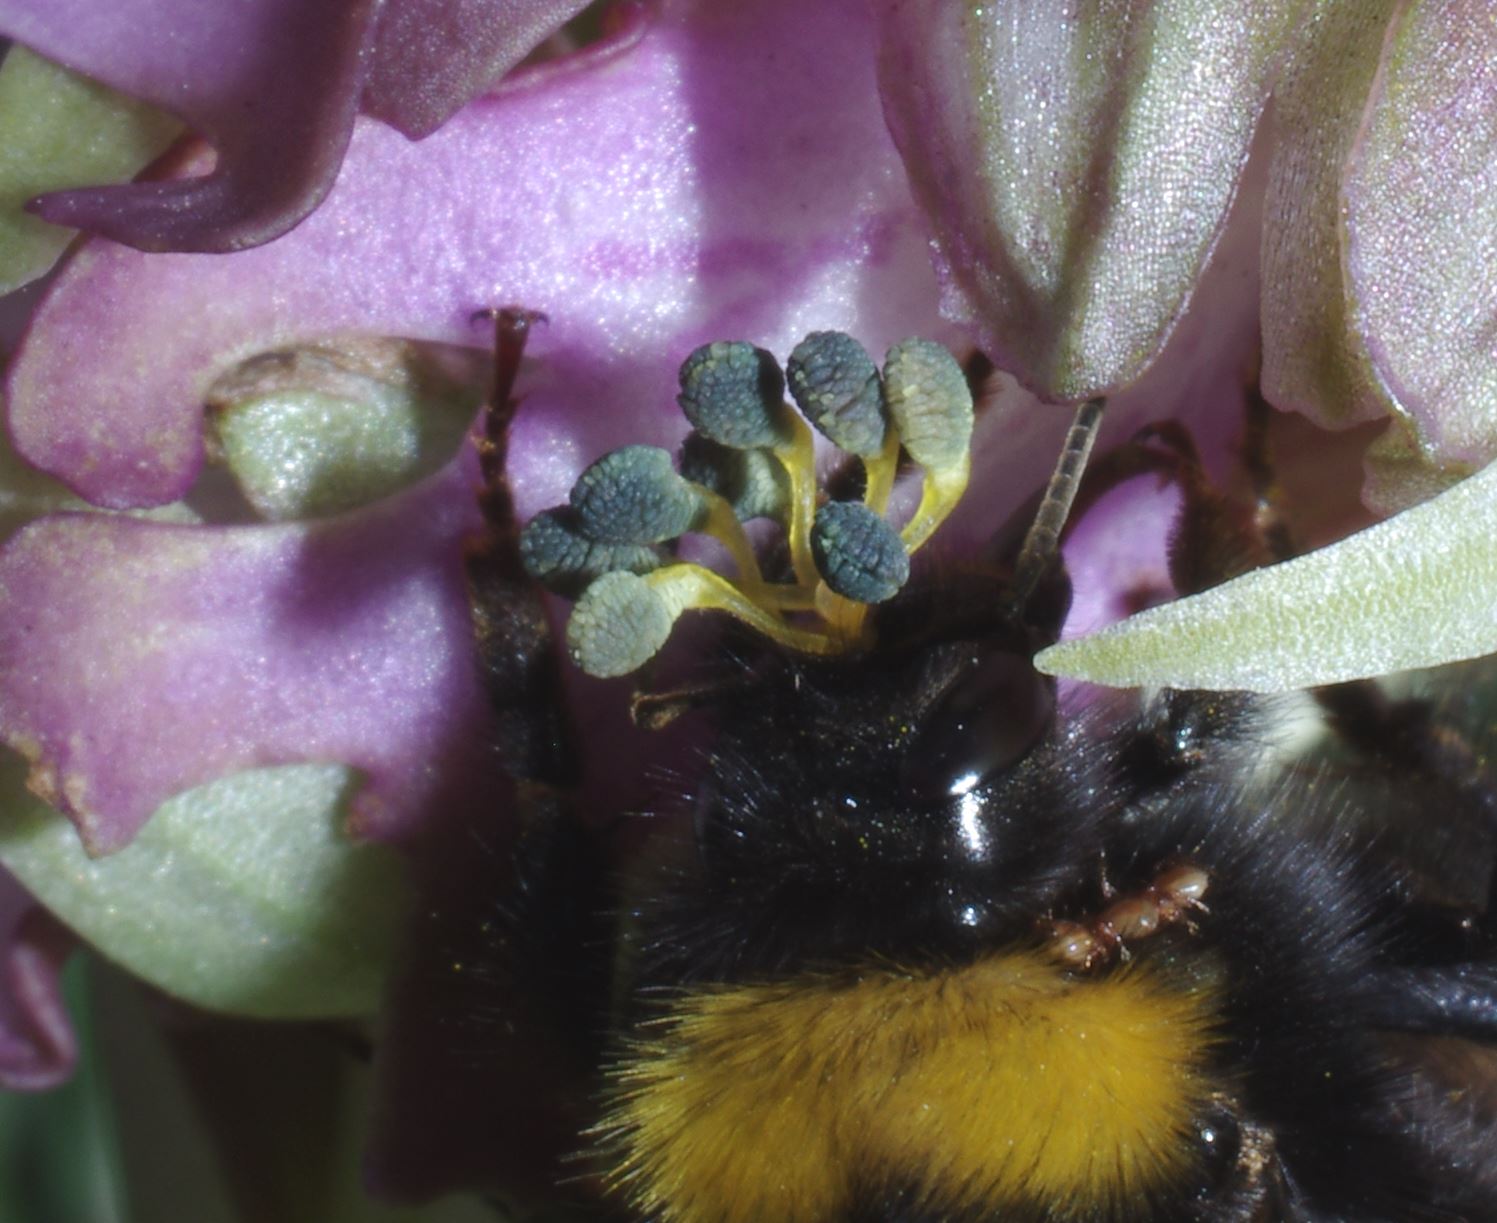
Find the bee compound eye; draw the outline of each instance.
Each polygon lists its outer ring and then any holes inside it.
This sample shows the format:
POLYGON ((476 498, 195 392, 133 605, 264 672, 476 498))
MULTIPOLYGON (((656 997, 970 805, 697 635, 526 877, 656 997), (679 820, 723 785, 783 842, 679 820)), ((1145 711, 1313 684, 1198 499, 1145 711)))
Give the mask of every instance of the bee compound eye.
POLYGON ((917 736, 903 765, 903 783, 908 794, 924 802, 964 796, 986 779, 1009 768, 1029 752, 1050 726, 1054 712, 1054 692, 1046 678, 1035 670, 1028 655, 996 651, 976 659, 971 668, 944 697, 917 736))

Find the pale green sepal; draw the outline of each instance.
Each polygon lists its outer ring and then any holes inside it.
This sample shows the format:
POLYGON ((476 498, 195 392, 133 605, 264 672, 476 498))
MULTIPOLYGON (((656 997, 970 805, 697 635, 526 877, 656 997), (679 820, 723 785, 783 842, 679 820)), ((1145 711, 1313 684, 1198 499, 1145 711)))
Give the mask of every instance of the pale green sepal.
POLYGON ((266 520, 279 521, 332 515, 390 495, 442 467, 458 450, 481 401, 484 358, 469 351, 398 340, 363 338, 263 355, 251 359, 213 388, 209 402, 215 457, 223 459, 250 505, 266 520))
POLYGON ((1366 100, 1379 69, 1386 29, 1401 0, 1315 0, 1293 57, 1274 93, 1275 138, 1271 155, 1263 231, 1262 275, 1263 393, 1276 407, 1308 413, 1319 422, 1341 426, 1386 414, 1391 408, 1350 322, 1342 262, 1345 243, 1343 177, 1366 100))
POLYGON ((1127 3, 910 3, 905 0, 872 0, 880 37, 879 80, 889 126, 932 230, 944 314, 973 328, 983 350, 1047 399, 1079 401, 1132 383, 1156 355, 1181 315, 1222 230, 1275 76, 1295 44, 1309 0, 1133 0, 1127 3))
POLYGON ((1482 466, 1497 457, 1497 266, 1497 13, 1490 0, 1421 0, 1401 6, 1385 38, 1382 62, 1346 166, 1343 194, 1345 245, 1343 256, 1351 319, 1387 397, 1414 427, 1420 450, 1433 467, 1482 466))
POLYGON ((1497 220, 1497 117, 1497 29, 1489 0, 1319 0, 1293 64, 1275 95, 1276 140, 1264 224, 1261 387, 1272 404, 1336 427, 1389 415, 1394 423, 1370 457, 1364 503, 1381 511, 1413 502, 1497 456, 1497 366, 1490 338, 1497 314, 1492 237, 1497 220))
POLYGON ((1436 498, 1314 553, 1251 573, 1190 598, 1142 612, 1097 633, 1043 650, 1035 664, 1046 673, 1118 687, 1156 686, 1277 692, 1431 666, 1497 653, 1497 465, 1492 465, 1436 498))
POLYGON ((166 148, 182 127, 176 120, 145 104, 125 97, 36 55, 22 46, 13 46, 0 67, 0 293, 8 292, 48 272, 76 232, 48 223, 21 210, 27 199, 54 190, 130 180, 166 148))
POLYGON ((0 860, 37 898, 100 952, 165 991, 203 1008, 262 1018, 307 1019, 370 1014, 377 1010, 408 896, 400 861, 387 846, 353 843, 342 834, 344 799, 356 780, 352 771, 338 765, 295 765, 247 771, 185 792, 163 803, 128 847, 99 860, 86 856, 72 824, 23 791, 24 765, 9 755, 0 767, 0 860))
POLYGON ((1387 517, 1437 496, 1470 476, 1481 464, 1436 463, 1420 444, 1415 427, 1405 416, 1393 415, 1383 430, 1368 447, 1364 455, 1364 480, 1361 498, 1363 504, 1376 515, 1387 517))

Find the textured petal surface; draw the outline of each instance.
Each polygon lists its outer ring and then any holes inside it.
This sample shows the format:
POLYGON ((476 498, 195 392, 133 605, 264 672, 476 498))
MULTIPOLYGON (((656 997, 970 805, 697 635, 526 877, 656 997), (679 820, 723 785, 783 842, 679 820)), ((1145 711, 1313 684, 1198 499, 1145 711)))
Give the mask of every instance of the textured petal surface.
MULTIPOLYGON (((1219 479, 1229 472, 1242 426, 1247 378, 1258 353, 1257 330, 1262 200, 1267 158, 1255 157, 1244 174, 1240 192, 1188 308, 1155 363, 1133 384, 1108 399, 1098 449, 1124 444, 1140 427, 1164 419, 1180 420, 1190 428, 1210 472, 1219 479)), ((973 478, 966 495, 937 537, 935 546, 980 550, 1017 506, 1047 480, 1072 415, 1071 408, 1043 403, 1007 375, 997 375, 986 393, 973 444, 973 478)), ((1077 632, 1116 617, 1115 592, 1094 583, 1131 585, 1126 573, 1137 561, 1139 582, 1149 586, 1158 572, 1159 539, 1168 529, 1171 494, 1159 498, 1141 488, 1112 508, 1152 538, 1130 538, 1125 549, 1109 559, 1101 553, 1122 547, 1122 539, 1105 527, 1103 513, 1093 513, 1072 539, 1078 547, 1097 530, 1101 548, 1068 556, 1086 572, 1077 583, 1078 605, 1082 602, 1082 585, 1095 592, 1098 602, 1077 608, 1077 632)))
MULTIPOLYGON (((22 453, 100 505, 119 506, 172 501, 190 485, 201 461, 201 402, 215 378, 248 355, 304 338, 363 332, 474 343, 471 310, 512 300, 549 312, 552 323, 535 338, 531 403, 573 421, 588 450, 675 433, 674 369, 684 352, 709 339, 751 336, 783 356, 813 327, 851 330, 876 350, 914 331, 930 332, 936 297, 922 230, 876 102, 868 31, 860 5, 843 0, 810 7, 784 0, 749 6, 708 7, 693 20, 665 18, 630 44, 538 72, 471 106, 419 145, 375 123, 360 125, 342 176, 326 205, 284 239, 231 256, 145 255, 106 243, 89 244, 73 259, 39 313, 10 375, 11 428, 22 453)), ((526 447, 522 421, 515 451, 530 456, 529 509, 562 499, 578 455, 526 447)))
POLYGON ((217 781, 170 799, 129 847, 104 859, 88 859, 69 825, 35 799, 18 801, 21 770, 7 761, 0 777, 9 810, 0 838, 0 861, 53 913, 98 950, 158 987, 197 1006, 266 1018, 310 1018, 371 1014, 377 1009, 407 899, 399 857, 383 846, 351 844, 338 828, 343 801, 356 783, 348 770, 329 764, 258 770, 217 781))
POLYGON ((1471 470, 1497 457, 1497 16, 1484 0, 1407 4, 1389 29, 1381 65, 1346 172, 1346 266, 1353 321, 1378 380, 1399 412, 1409 419, 1427 457, 1447 468, 1471 470))
POLYGON ((354 765, 368 780, 350 804, 356 831, 380 837, 399 836, 423 815, 451 803, 481 801, 493 766, 484 759, 482 704, 471 660, 471 636, 460 570, 460 537, 473 524, 469 477, 455 467, 409 493, 354 515, 308 526, 224 528, 184 527, 103 515, 59 515, 25 527, 0 554, 0 734, 32 762, 31 787, 74 819, 91 852, 118 850, 168 796, 218 776, 257 765, 318 759, 354 765))
POLYGON ((1275 139, 1265 213, 1263 261, 1263 392, 1279 408, 1309 413, 1324 424, 1339 425, 1382 415, 1387 410, 1367 361, 1349 326, 1342 262, 1342 176, 1379 63, 1388 22, 1401 0, 1319 0, 1274 97, 1275 139))
POLYGON ((1147 3, 957 5, 925 0, 879 0, 880 76, 890 123, 935 231, 948 315, 968 322, 981 334, 986 350, 1044 396, 1076 400, 1130 382, 1160 349, 1220 231, 1273 78, 1305 6, 1299 0, 1243 5, 1233 0, 1157 0, 1147 3))
POLYGON ((1151 475, 1128 481, 1101 498, 1077 524, 1063 550, 1074 597, 1061 635, 1066 639, 1082 636, 1118 621, 1140 608, 1164 601, 1176 594, 1169 570, 1168 543, 1182 502, 1178 489, 1151 475))
POLYGON ((1497 652, 1497 543, 1490 525, 1497 519, 1497 468, 1496 464, 1432 500, 1319 551, 1244 576, 1190 598, 1146 611, 1107 630, 1045 650, 1036 661, 1047 672, 1114 686, 1155 685, 1276 692, 1430 666, 1497 652))
POLYGON ((58 974, 74 942, 72 936, 31 897, 14 877, 0 868, 0 1088, 11 1090, 46 1090, 68 1079, 77 1060, 77 1043, 61 995, 58 974))
POLYGON ((1274 158, 1264 250, 1264 392, 1278 406, 1304 412, 1319 422, 1339 425, 1391 415, 1391 427, 1369 454, 1368 502, 1388 512, 1430 497, 1497 455, 1497 341, 1497 277, 1493 270, 1497 229, 1497 128, 1491 99, 1497 95, 1497 34, 1488 4, 1371 0, 1363 5, 1323 0, 1275 105, 1281 137, 1274 158))
POLYGON ((533 49, 585 7, 589 0, 386 0, 379 21, 372 63, 363 96, 363 110, 417 139, 430 134, 462 106, 514 67, 533 49))
POLYGON ((48 196, 39 210, 47 220, 100 233, 145 249, 232 250, 264 241, 290 228, 324 197, 335 176, 349 136, 372 47, 378 0, 339 0, 311 5, 302 0, 254 0, 250 3, 198 3, 164 0, 99 3, 95 0, 0 0, 0 32, 57 62, 175 114, 216 146, 219 160, 211 172, 190 180, 100 187, 48 196))
POLYGON ((12 47, 0 67, 0 293, 5 293, 49 271, 74 234, 21 211, 24 203, 40 192, 132 177, 163 150, 176 133, 179 125, 159 111, 128 99, 37 56, 22 47, 12 47))

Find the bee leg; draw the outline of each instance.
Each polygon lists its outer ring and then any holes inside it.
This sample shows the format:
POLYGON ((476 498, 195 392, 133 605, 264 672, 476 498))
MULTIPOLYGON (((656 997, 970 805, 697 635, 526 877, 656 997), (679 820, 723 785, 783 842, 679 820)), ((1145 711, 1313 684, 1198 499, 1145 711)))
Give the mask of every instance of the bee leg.
POLYGON ((1275 550, 1261 523, 1259 509, 1219 489, 1205 471, 1189 432, 1177 422, 1165 421, 1143 428, 1131 443, 1155 457, 1161 474, 1175 483, 1182 493, 1183 505, 1169 544, 1169 565, 1173 585, 1181 595, 1195 594, 1242 574, 1285 558, 1275 550))
POLYGON ((1298 554, 1289 525, 1285 505, 1286 498, 1270 456, 1268 430, 1273 411, 1262 395, 1260 386, 1255 380, 1247 390, 1245 430, 1241 456, 1252 484, 1255 498, 1253 513, 1255 527, 1270 553, 1277 559, 1287 559, 1298 554))
MULTIPOLYGON (((1469 822, 1468 835, 1485 842, 1471 851, 1490 858, 1497 847, 1497 779, 1476 746, 1452 724, 1441 720, 1434 705, 1423 699, 1393 700, 1375 681, 1355 681, 1318 688, 1312 693, 1343 740, 1359 750, 1365 758, 1394 773, 1406 788, 1414 778, 1429 790, 1425 805, 1430 809, 1460 811, 1469 822)), ((1249 389, 1246 433, 1241 455, 1255 491, 1254 526, 1270 561, 1288 559, 1299 554, 1283 513, 1283 498, 1268 451, 1268 422, 1272 412, 1256 386, 1249 389)), ((1497 876, 1494 872, 1484 910, 1491 935, 1497 932, 1497 876)))
POLYGON ((476 441, 482 479, 478 500, 484 527, 468 541, 465 561, 480 672, 497 720, 498 745, 508 771, 519 781, 566 787, 576 783, 579 768, 575 737, 563 704, 560 661, 539 588, 525 573, 520 557, 520 531, 506 469, 509 428, 518 404, 512 390, 529 332, 545 316, 521 308, 508 307, 475 315, 495 320, 495 367, 493 388, 483 411, 481 431, 476 441))
MULTIPOLYGON (((1083 503, 1125 479, 1150 470, 1178 485, 1185 501, 1170 547, 1170 575, 1179 594, 1193 594, 1253 569, 1293 557, 1298 552, 1283 511, 1283 497, 1268 450, 1268 426, 1271 410, 1255 387, 1249 387, 1242 459, 1253 488, 1252 501, 1231 497, 1215 486, 1204 469, 1189 433, 1175 421, 1145 427, 1130 443, 1093 466, 1097 483, 1082 492, 1083 503)), ((1467 826, 1458 830, 1478 858, 1490 861, 1497 857, 1497 778, 1479 749, 1425 700, 1392 701, 1374 681, 1354 681, 1313 691, 1340 736, 1369 760, 1397 775, 1404 788, 1414 779, 1428 791, 1427 807, 1463 813, 1467 826)), ((1134 776, 1158 775, 1163 782, 1184 774, 1229 741, 1240 718, 1240 706, 1224 695, 1186 693, 1163 698, 1150 734, 1140 736, 1130 750, 1144 755, 1147 768, 1134 776)), ((1465 904, 1480 907, 1487 939, 1497 941, 1497 871, 1491 869, 1485 896, 1472 896, 1465 904)))
POLYGON ((1214 1092, 1194 1124, 1195 1139, 1202 1154, 1201 1169, 1206 1181, 1181 1208, 1154 1215, 1178 1223, 1327 1223, 1324 1216, 1309 1206, 1283 1162, 1274 1127, 1247 1114, 1241 1101, 1224 1092, 1214 1092))
MULTIPOLYGON (((574 793, 582 768, 576 738, 563 698, 561 662, 539 587, 525 572, 520 556, 520 527, 507 471, 509 429, 517 408, 514 386, 530 330, 545 317, 519 307, 482 312, 495 326, 494 380, 475 440, 482 482, 476 495, 483 525, 466 543, 464 560, 480 675, 495 716, 495 752, 517 788, 506 821, 483 814, 473 826, 453 832, 429 884, 431 926, 423 940, 441 949, 424 989, 440 999, 440 1014, 470 1017, 451 1026, 450 1040, 467 1044, 466 1056, 491 1099, 492 1176, 533 1203, 595 1204, 596 1195, 569 1159, 583 1144, 582 1131, 591 1119, 609 992, 610 914, 614 905, 609 840, 581 818, 574 793)), ((495 794, 493 817, 502 813, 504 797, 495 794)))
POLYGON ((1360 1000, 1365 1009, 1368 1025, 1398 1031, 1457 1037, 1485 1042, 1497 1042, 1497 963, 1481 962, 1434 967, 1385 969, 1368 983, 1360 1000))
MULTIPOLYGON (((1288 536, 1278 528, 1279 516, 1220 490, 1203 467, 1190 432, 1178 422, 1164 421, 1143 427, 1129 442, 1092 460, 1081 483, 1063 536, 1085 517, 1087 510, 1111 490, 1139 476, 1152 474, 1179 487, 1184 501, 1169 543, 1169 566, 1173 586, 1180 595, 1194 594, 1248 571, 1284 558, 1291 553, 1277 551, 1277 541, 1288 536)), ((1276 493, 1261 492, 1259 502, 1276 504, 1276 493)), ((1266 459, 1256 461, 1267 472, 1266 459)), ((1249 440, 1256 436, 1250 422, 1249 440)))

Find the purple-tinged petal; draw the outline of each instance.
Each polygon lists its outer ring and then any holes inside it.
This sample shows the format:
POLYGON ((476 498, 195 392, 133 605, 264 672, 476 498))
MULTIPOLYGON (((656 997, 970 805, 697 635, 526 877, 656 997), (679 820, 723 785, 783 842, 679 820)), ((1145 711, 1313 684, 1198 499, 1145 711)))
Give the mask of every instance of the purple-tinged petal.
POLYGON ((1276 139, 1271 162, 1264 231, 1262 321, 1264 354, 1261 379, 1264 396, 1281 409, 1301 412, 1326 425, 1343 425, 1383 415, 1387 410, 1365 356, 1350 330, 1343 272, 1342 178, 1368 94, 1377 71, 1389 17, 1402 0, 1366 0, 1354 4, 1321 0, 1275 93, 1274 120, 1276 139))
POLYGON ((664 17, 629 45, 609 47, 514 79, 501 93, 468 107, 430 138, 415 145, 379 124, 360 124, 342 176, 323 209, 277 243, 228 256, 144 255, 105 243, 86 245, 63 273, 13 363, 9 385, 12 431, 21 453, 98 504, 118 507, 175 500, 190 486, 201 461, 201 402, 215 378, 247 355, 309 338, 369 333, 475 343, 470 311, 516 300, 552 318, 532 346, 540 365, 528 399, 535 413, 560 411, 579 449, 559 456, 551 478, 525 486, 527 510, 563 498, 580 452, 678 435, 674 372, 682 354, 711 339, 748 336, 784 355, 811 328, 845 328, 875 348, 931 327, 936 296, 922 228, 878 109, 867 18, 856 0, 763 0, 664 17))
POLYGON ((342 0, 315 4, 300 0, 257 0, 253 3, 185 3, 175 0, 98 3, 93 0, 0 0, 0 32, 53 60, 175 114, 214 144, 219 158, 211 171, 193 179, 116 185, 63 192, 43 197, 37 209, 48 222, 89 230, 146 250, 236 250, 269 240, 291 228, 322 200, 332 183, 348 141, 373 46, 378 0, 342 0))
POLYGON ((15 879, 0 867, 0 1088, 26 1091, 51 1089, 71 1076, 77 1057, 77 1042, 61 996, 58 976, 75 943, 73 936, 30 897, 15 879))
POLYGON ((462 106, 497 81, 536 47, 585 7, 589 0, 386 0, 378 24, 373 58, 363 97, 363 111, 394 126, 414 140, 431 134, 462 106))
POLYGON ((1394 409, 1410 425, 1425 459, 1449 472, 1472 471, 1497 458, 1497 19, 1486 0, 1407 3, 1395 17, 1383 45, 1382 59, 1347 166, 1345 184, 1346 269, 1352 324, 1394 409))
POLYGON ((1064 550, 1067 572, 1072 582, 1073 601, 1062 633, 1066 639, 1084 635, 1177 595, 1169 572, 1168 545, 1182 503, 1179 489, 1152 474, 1127 481, 1098 500, 1072 531, 1064 550))
POLYGON ((184 527, 102 515, 60 515, 28 525, 0 553, 0 734, 32 762, 31 787, 75 821, 91 853, 121 848, 165 798, 208 779, 258 765, 310 760, 340 762, 363 770, 367 783, 350 805, 355 832, 380 838, 401 837, 427 812, 481 798, 492 770, 483 753, 485 717, 471 656, 471 632, 460 565, 462 535, 474 525, 470 473, 457 465, 407 494, 353 515, 309 525, 225 528, 184 527))
POLYGON ((1157 353, 1181 311, 1220 231, 1276 71, 1306 8, 1300 0, 1244 5, 1235 0, 1160 0, 1131 4, 1022 4, 1007 0, 976 6, 925 0, 879 0, 880 78, 891 127, 933 226, 948 315, 974 326, 989 354, 1044 396, 1077 400, 1131 382, 1157 353))
MULTIPOLYGON (((1098 450, 1125 443, 1139 428, 1163 420, 1177 420, 1189 428, 1209 473, 1220 479, 1233 469, 1244 419, 1244 398, 1258 354, 1259 264, 1266 157, 1256 153, 1243 175, 1240 190, 1191 301, 1156 362, 1132 385, 1108 398, 1098 450)), ((993 378, 984 396, 973 444, 973 481, 959 506, 933 542, 933 547, 978 551, 1021 502, 1047 480, 1070 420, 1070 413, 1044 404, 1004 373, 993 378)), ((1134 540, 1144 550, 1134 557, 1140 565, 1135 582, 1113 568, 1110 578, 1141 590, 1153 583, 1159 567, 1150 559, 1156 544, 1134 540)), ((1168 534, 1167 499, 1159 501, 1153 526, 1159 536, 1168 534)), ((1092 606, 1098 615, 1114 593, 1098 589, 1092 606)), ((1077 582, 1077 605, 1092 599, 1077 582)), ((1081 560, 1089 581, 1100 573, 1081 560)))

